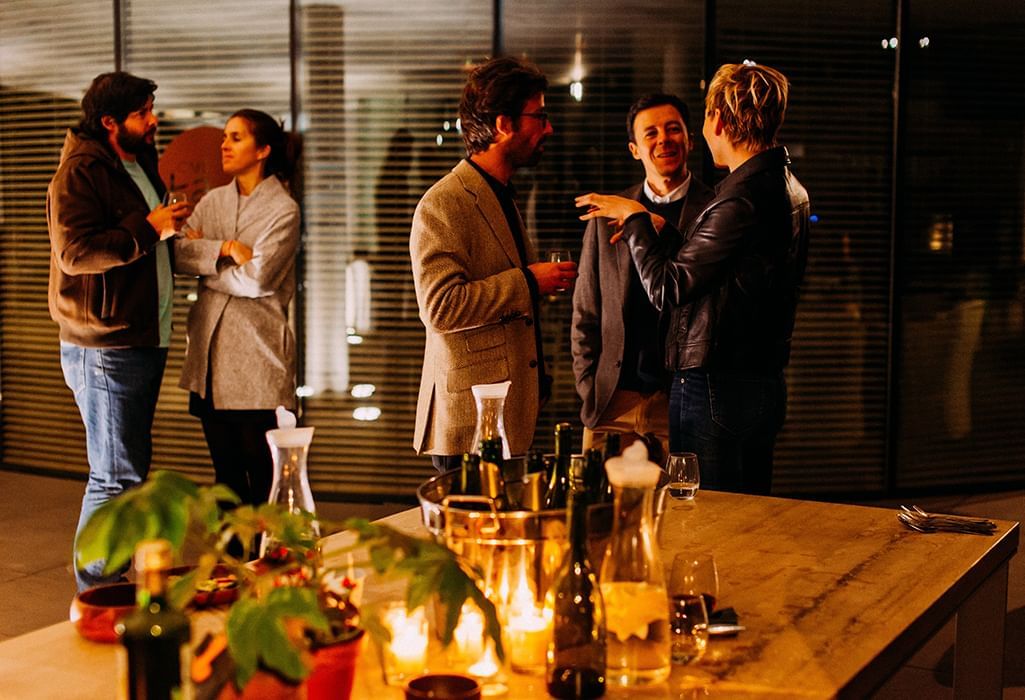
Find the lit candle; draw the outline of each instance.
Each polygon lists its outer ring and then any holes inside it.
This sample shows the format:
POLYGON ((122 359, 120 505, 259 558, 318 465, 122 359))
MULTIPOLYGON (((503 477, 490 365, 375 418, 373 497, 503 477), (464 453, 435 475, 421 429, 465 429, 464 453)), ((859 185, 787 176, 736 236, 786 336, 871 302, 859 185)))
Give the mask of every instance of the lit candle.
POLYGON ((391 633, 391 640, 385 645, 383 657, 386 681, 390 684, 401 684, 409 678, 422 674, 426 666, 428 639, 427 625, 423 608, 418 608, 408 615, 404 605, 396 605, 387 609, 384 615, 384 624, 391 633))
POLYGON ((510 662, 514 670, 521 672, 536 672, 545 670, 547 648, 551 631, 551 617, 542 609, 532 604, 529 608, 510 611, 507 624, 507 630, 509 645, 510 662))
POLYGON ((483 615, 476 607, 466 604, 462 608, 458 625, 454 631, 454 640, 455 650, 461 663, 472 664, 480 660, 484 653, 484 639, 483 639, 485 624, 483 615))

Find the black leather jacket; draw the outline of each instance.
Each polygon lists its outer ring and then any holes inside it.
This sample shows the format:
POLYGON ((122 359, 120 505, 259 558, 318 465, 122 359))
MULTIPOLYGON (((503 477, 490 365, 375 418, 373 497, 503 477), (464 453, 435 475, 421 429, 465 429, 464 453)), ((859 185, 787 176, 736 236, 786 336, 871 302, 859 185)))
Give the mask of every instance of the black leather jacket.
POLYGON ((649 297, 669 323, 666 344, 666 367, 672 370, 699 368, 755 374, 774 374, 787 365, 800 286, 806 266, 810 207, 807 192, 789 170, 789 158, 784 147, 775 147, 752 157, 718 184, 716 197, 693 221, 682 237, 668 226, 657 236, 647 215, 635 215, 626 220, 625 233, 632 256, 649 297))

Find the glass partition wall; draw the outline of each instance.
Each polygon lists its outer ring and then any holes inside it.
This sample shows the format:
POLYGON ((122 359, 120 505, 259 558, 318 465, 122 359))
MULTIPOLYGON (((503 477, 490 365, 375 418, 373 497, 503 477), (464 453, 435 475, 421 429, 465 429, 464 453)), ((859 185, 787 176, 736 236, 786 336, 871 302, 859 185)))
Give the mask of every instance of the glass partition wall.
MULTIPOLYGON (((988 484, 1021 480, 1022 355, 1023 117, 1013 106, 1025 102, 1011 53, 1025 23, 1018 2, 989 0, 965 10, 959 4, 876 0, 851 8, 839 3, 639 0, 624 7, 528 0, 515 3, 234 0, 223 3, 84 0, 59 13, 42 0, 6 0, 0 8, 0 356, 3 459, 7 467, 85 474, 84 441, 73 400, 60 375, 56 328, 45 310, 48 257, 44 200, 66 127, 75 122, 78 101, 93 75, 119 67, 156 80, 161 148, 182 130, 201 125, 220 127, 232 111, 246 105, 274 113, 303 136, 301 288, 292 314, 299 342, 304 420, 318 429, 310 458, 311 481, 318 494, 407 501, 432 467, 412 451, 410 440, 424 344, 407 259, 410 217, 420 194, 464 155, 455 114, 466 68, 498 49, 534 60, 552 80, 547 100, 555 131, 540 165, 516 176, 522 210, 539 250, 556 247, 578 251, 582 228, 572 197, 589 190, 615 192, 640 180, 643 171, 626 149, 625 114, 634 97, 657 89, 679 93, 692 107, 696 145, 690 168, 711 185, 722 176, 709 168, 699 136, 704 82, 718 63, 753 60, 780 67, 792 80, 791 109, 781 137, 812 197, 814 217, 809 265, 788 373, 791 412, 777 448, 776 491, 782 494, 871 493, 956 483, 988 484)), ((178 383, 192 283, 177 280, 174 339, 156 422, 154 465, 210 476, 205 444, 178 383)), ((549 447, 554 422, 579 419, 569 353, 570 300, 564 298, 543 308, 545 355, 556 381, 554 395, 542 414, 534 443, 549 447)))

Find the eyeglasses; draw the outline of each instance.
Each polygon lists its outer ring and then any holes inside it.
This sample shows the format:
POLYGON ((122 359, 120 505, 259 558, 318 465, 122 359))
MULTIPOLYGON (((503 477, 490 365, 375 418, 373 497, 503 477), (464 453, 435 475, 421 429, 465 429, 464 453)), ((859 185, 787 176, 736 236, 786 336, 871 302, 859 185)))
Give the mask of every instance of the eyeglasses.
POLYGON ((549 114, 545 111, 537 111, 535 112, 525 113, 521 113, 508 116, 528 117, 537 119, 543 122, 549 122, 549 114))

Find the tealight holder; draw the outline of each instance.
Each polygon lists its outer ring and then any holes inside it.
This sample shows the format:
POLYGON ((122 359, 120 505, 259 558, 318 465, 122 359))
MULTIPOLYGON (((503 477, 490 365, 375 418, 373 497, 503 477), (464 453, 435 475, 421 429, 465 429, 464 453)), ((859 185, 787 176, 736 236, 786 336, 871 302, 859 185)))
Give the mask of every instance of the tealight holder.
POLYGON ((403 685, 410 679, 421 675, 426 671, 429 639, 428 624, 423 606, 409 613, 404 603, 394 602, 386 605, 381 612, 381 621, 390 633, 391 639, 380 644, 380 653, 384 678, 388 685, 403 685))

